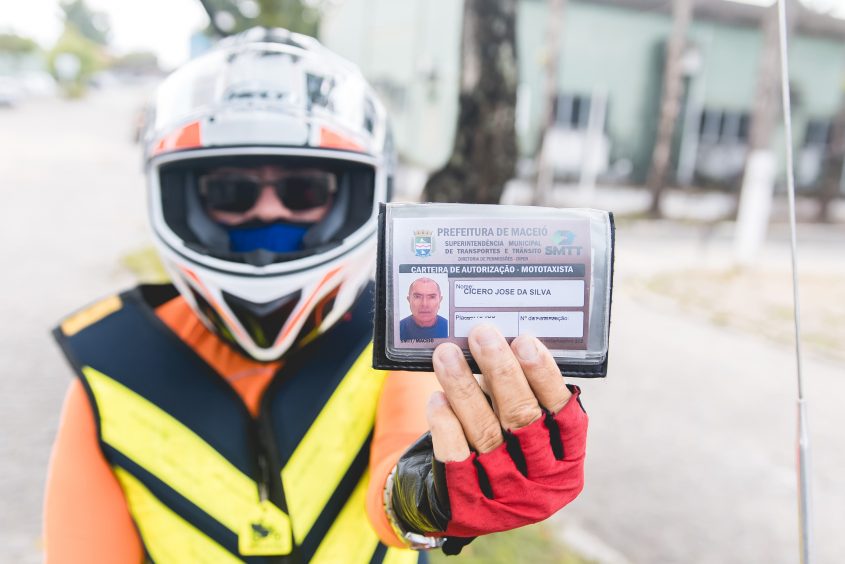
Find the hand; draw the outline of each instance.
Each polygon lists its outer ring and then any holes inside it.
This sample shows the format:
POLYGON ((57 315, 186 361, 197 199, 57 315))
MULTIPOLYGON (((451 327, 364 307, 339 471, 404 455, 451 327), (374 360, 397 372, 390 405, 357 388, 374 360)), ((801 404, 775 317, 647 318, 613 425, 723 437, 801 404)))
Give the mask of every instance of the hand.
POLYGON ((469 334, 469 348, 483 374, 480 383, 475 379, 460 348, 451 343, 440 344, 434 352, 433 361, 436 375, 445 393, 435 393, 430 399, 427 413, 436 459, 442 462, 463 461, 470 455, 470 447, 480 454, 493 451, 504 442, 502 429, 513 431, 525 427, 538 420, 543 414, 541 406, 553 414, 558 413, 568 402, 572 394, 568 389, 553 358, 544 345, 532 336, 525 335, 515 338, 510 347, 498 331, 491 325, 480 325, 469 334), (492 401, 492 406, 487 402, 486 392, 492 401))
POLYGON ((478 326, 469 335, 469 350, 483 372, 479 381, 474 377, 459 348, 452 344, 442 344, 435 351, 433 359, 436 374, 445 392, 433 394, 428 406, 428 419, 431 431, 411 446, 399 459, 391 491, 391 506, 401 530, 435 536, 444 536, 455 545, 449 553, 459 551, 466 538, 515 528, 543 520, 574 499, 583 488, 583 469, 586 441, 587 418, 578 398, 580 392, 575 386, 567 388, 550 353, 537 339, 527 336, 516 337, 510 347, 498 331, 490 326, 478 326))

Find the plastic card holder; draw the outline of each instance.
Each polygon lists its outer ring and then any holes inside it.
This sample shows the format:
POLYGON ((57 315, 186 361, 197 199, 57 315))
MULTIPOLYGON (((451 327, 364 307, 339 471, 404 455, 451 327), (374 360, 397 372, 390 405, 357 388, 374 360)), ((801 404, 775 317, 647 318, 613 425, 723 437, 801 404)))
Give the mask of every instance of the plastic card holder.
POLYGON ((611 212, 588 209, 566 209, 496 205, 446 204, 382 204, 379 216, 379 228, 373 368, 432 372, 432 353, 438 344, 451 341, 462 348, 474 372, 480 371, 469 353, 467 335, 473 326, 483 323, 494 324, 509 341, 521 334, 532 334, 548 347, 565 376, 606 377, 612 290, 614 250, 614 224, 611 212))

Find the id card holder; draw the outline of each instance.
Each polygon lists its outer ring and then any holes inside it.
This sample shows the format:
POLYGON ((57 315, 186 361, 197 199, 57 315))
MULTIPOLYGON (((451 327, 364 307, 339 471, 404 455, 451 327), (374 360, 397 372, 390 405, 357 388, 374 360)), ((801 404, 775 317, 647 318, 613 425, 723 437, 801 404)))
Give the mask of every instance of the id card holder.
POLYGON ((509 342, 520 334, 532 334, 547 346, 565 377, 606 377, 612 292, 615 230, 612 213, 598 210, 463 204, 384 204, 380 209, 374 333, 373 368, 387 370, 433 371, 432 354, 438 344, 451 341, 461 347, 473 372, 480 372, 469 351, 467 335, 474 326, 484 323, 494 324, 509 342))

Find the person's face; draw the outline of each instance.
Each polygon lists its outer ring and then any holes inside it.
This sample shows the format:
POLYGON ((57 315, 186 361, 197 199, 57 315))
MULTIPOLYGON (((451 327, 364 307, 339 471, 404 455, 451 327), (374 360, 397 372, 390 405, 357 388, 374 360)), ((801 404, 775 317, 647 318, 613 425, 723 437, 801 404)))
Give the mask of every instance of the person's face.
POLYGON ((199 180, 199 190, 211 218, 222 224, 232 226, 254 221, 269 223, 284 221, 299 223, 311 223, 321 221, 331 206, 336 188, 336 180, 334 174, 315 168, 286 169, 276 164, 251 168, 223 167, 201 176, 199 180))
POLYGON ((436 283, 430 280, 420 280, 415 282, 411 285, 408 297, 412 316, 415 322, 418 326, 425 327, 434 326, 442 298, 441 294, 436 283))

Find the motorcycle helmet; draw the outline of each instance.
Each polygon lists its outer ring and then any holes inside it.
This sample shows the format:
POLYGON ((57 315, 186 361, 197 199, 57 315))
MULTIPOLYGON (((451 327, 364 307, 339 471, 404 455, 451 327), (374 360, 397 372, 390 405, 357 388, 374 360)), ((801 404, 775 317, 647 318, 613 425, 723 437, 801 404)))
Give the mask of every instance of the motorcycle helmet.
POLYGON ((208 328, 242 352, 259 361, 273 361, 324 332, 348 311, 373 275, 378 204, 389 197, 395 158, 384 107, 357 68, 309 37, 279 29, 256 28, 221 41, 215 49, 185 64, 163 81, 156 95, 151 128, 145 135, 145 169, 155 243, 176 288, 208 328), (245 224, 230 225, 220 219, 228 212, 241 214, 269 189, 296 218, 265 223, 253 217, 245 224), (296 217, 317 208, 320 218, 304 221, 296 217))

